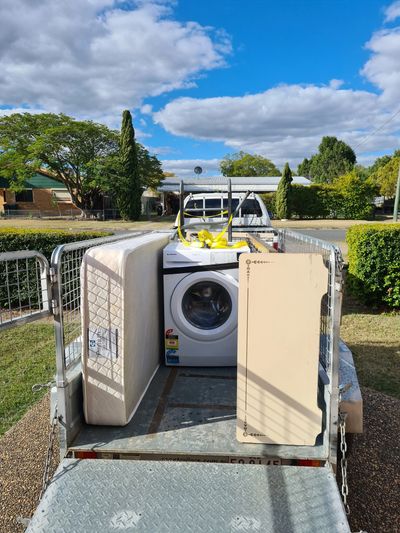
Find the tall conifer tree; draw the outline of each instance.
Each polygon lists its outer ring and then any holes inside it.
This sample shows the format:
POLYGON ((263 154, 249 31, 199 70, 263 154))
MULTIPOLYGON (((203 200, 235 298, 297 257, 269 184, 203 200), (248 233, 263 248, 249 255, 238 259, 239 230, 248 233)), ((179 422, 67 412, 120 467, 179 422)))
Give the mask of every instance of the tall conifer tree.
POLYGON ((286 163, 283 172, 282 176, 278 185, 275 201, 275 206, 277 218, 282 219, 286 219, 290 218, 290 200, 291 192, 292 174, 288 163, 286 163))
POLYGON ((132 122, 132 117, 129 110, 123 111, 122 120, 120 144, 121 180, 118 193, 118 205, 122 218, 132 220, 138 220, 141 213, 141 201, 142 191, 138 166, 138 162, 137 149, 135 141, 135 133, 132 122))

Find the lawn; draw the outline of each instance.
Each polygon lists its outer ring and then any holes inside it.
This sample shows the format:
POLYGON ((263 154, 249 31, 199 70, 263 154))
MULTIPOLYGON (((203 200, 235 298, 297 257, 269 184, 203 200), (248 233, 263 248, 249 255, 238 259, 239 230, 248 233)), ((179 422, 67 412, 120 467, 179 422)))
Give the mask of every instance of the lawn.
POLYGON ((3 227, 11 228, 41 229, 58 229, 76 231, 95 231, 99 230, 124 232, 125 231, 133 231, 167 229, 173 226, 175 218, 173 215, 172 217, 156 217, 149 220, 145 219, 134 222, 130 222, 119 220, 108 220, 104 221, 91 219, 62 219, 16 218, 0 219, 0 229, 3 227))
POLYGON ((395 397, 400 398, 400 313, 390 313, 378 312, 357 304, 351 298, 347 298, 343 310, 341 336, 353 353, 359 380, 362 385, 395 397))
MULTIPOLYGON (((106 221, 86 219, 44 219, 28 218, 0 219, 0 228, 7 227, 37 229, 59 229, 75 231, 80 230, 94 231, 99 230, 120 232, 125 231, 152 230, 165 229, 171 228, 175 220, 175 216, 168 216, 164 217, 156 217, 149 220, 143 219, 136 222, 128 222, 120 220, 106 220, 106 221)), ((273 220, 272 225, 277 228, 282 228, 287 227, 294 228, 300 231, 301 228, 318 229, 346 229, 353 225, 363 223, 370 223, 375 221, 343 220, 289 220, 285 221, 277 220, 273 220)), ((381 221, 384 222, 390 221, 389 218, 381 221)))
POLYGON ((32 386, 37 383, 46 383, 53 378, 55 370, 55 349, 53 327, 52 321, 44 320, 38 322, 8 329, 0 333, 0 436, 18 421, 32 405, 46 393, 47 388, 37 393, 32 393, 32 386))

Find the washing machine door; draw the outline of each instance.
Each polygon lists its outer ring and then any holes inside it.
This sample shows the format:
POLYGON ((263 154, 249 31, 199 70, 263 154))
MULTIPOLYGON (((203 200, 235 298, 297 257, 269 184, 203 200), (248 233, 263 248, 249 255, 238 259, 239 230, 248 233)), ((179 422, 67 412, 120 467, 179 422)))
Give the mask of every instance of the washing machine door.
POLYGON ((237 327, 237 314, 238 282, 232 276, 219 272, 198 272, 189 275, 182 279, 173 292, 171 300, 171 313, 175 322, 185 335, 198 340, 213 340, 225 337, 237 327))

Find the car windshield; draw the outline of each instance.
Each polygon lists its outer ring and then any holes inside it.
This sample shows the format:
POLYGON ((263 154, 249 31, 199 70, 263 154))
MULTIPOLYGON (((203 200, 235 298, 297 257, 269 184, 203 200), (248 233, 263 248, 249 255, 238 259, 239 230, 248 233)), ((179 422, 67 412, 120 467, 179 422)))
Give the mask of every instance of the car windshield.
MULTIPOLYGON (((228 207, 228 199, 223 197, 222 206, 221 208, 221 198, 200 198, 198 199, 192 199, 188 201, 185 207, 185 214, 188 216, 200 218, 206 216, 226 216, 226 212, 228 207)), ((258 217, 262 217, 262 211, 258 201, 255 199, 246 199, 242 206, 238 216, 254 215, 258 217)), ((232 213, 236 210, 241 200, 237 198, 232 198, 232 213)))

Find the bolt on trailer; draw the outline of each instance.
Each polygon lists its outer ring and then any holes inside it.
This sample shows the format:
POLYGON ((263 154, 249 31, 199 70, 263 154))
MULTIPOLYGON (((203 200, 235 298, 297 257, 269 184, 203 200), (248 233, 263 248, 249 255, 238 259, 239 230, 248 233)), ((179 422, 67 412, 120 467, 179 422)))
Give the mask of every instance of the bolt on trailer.
MULTIPOLYGON (((335 479, 338 428, 345 429, 338 416, 339 382, 351 378, 351 385, 343 396, 358 388, 356 373, 349 374, 349 353, 339 339, 339 326, 341 295, 341 258, 338 249, 326 243, 286 230, 275 231, 280 251, 287 254, 319 254, 328 270, 326 293, 322 300, 320 312, 318 383, 318 401, 322 409, 321 431, 312 445, 260 444, 237 441, 236 433, 237 368, 158 367, 150 384, 139 399, 136 411, 125 426, 98 426, 85 423, 83 415, 82 388, 82 354, 90 338, 82 328, 81 279, 82 262, 86 252, 100 246, 136 242, 141 236, 120 236, 60 246, 54 251, 50 266, 38 255, 21 257, 0 254, 4 288, 13 286, 18 296, 15 303, 7 292, 8 314, 2 316, 1 329, 53 312, 56 329, 57 384, 52 390, 52 418, 58 422, 62 461, 29 526, 28 531, 60 531, 68 523, 68 531, 113 531, 120 528, 142 531, 284 531, 350 531, 335 479), (39 296, 37 306, 23 296, 27 281, 20 266, 10 269, 10 261, 36 260, 38 273, 34 291, 39 296), (348 359, 343 365, 343 353, 348 359)), ((255 257, 268 249, 269 236, 261 232, 247 236, 255 257)), ((168 241, 169 233, 153 232, 162 247, 168 241)), ((138 281, 146 289, 154 280, 145 276, 138 281)), ((153 307, 160 306, 159 295, 153 292, 153 307)), ((114 352, 115 360, 122 355, 114 352)), ((163 345, 164 338, 155 341, 163 345)), ((346 485, 341 491, 346 495, 346 485)))

